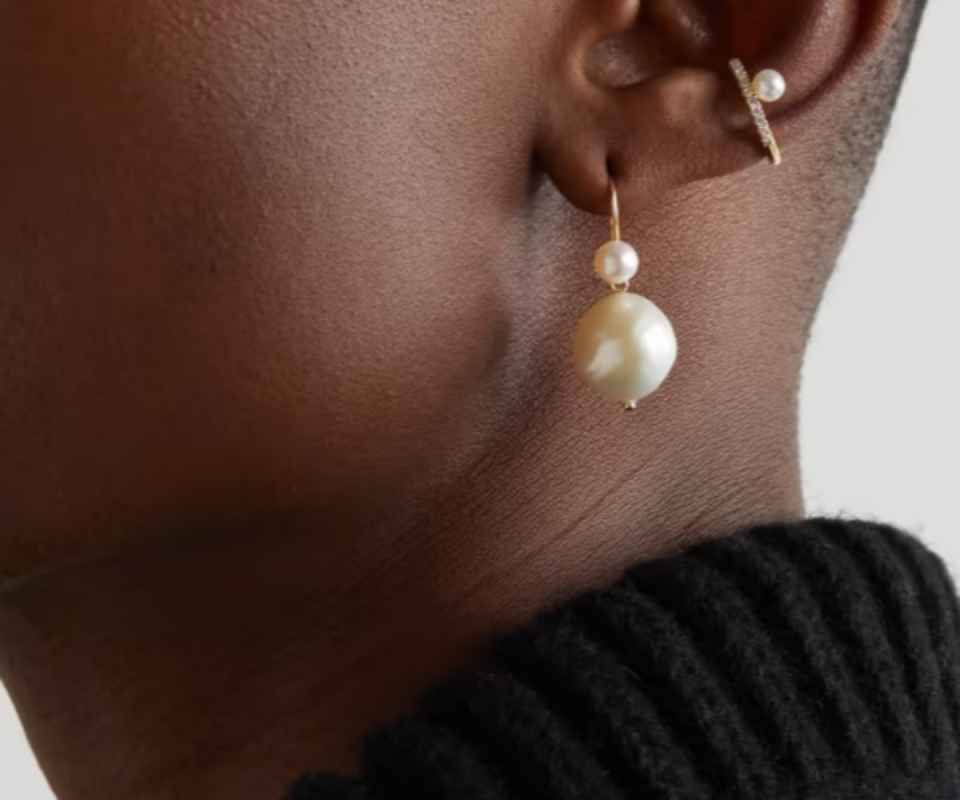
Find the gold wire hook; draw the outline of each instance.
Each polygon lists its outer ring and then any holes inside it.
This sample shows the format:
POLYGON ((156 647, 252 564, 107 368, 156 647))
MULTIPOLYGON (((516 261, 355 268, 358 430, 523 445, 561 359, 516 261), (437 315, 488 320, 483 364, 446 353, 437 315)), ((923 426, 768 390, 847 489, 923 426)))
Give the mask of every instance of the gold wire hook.
POLYGON ((610 179, 611 199, 611 213, 610 228, 612 241, 620 241, 621 237, 619 204, 618 195, 615 184, 612 178, 610 179))

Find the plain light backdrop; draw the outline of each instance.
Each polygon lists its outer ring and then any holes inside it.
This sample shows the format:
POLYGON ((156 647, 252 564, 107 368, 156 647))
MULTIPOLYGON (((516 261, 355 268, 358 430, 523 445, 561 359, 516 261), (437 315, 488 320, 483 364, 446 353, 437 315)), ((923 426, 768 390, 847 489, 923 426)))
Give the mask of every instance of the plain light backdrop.
MULTIPOLYGON (((820 313, 808 358, 802 402, 802 436, 808 503, 811 513, 841 513, 891 521, 913 530, 947 558, 956 573, 960 573, 960 449, 960 149, 960 106, 956 89, 956 33, 960 28, 960 1, 932 0, 912 69, 878 171, 820 313)), ((19 729, 13 712, 0 690, 0 799, 52 800, 19 729)))

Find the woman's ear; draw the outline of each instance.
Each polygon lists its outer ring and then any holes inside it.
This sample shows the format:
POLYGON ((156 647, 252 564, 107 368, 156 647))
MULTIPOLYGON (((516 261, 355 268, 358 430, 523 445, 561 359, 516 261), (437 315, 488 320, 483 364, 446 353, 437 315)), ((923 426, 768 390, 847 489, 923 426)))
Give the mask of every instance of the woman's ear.
POLYGON ((855 77, 859 66, 886 41, 901 6, 901 0, 644 0, 578 0, 571 4, 544 81, 545 111, 536 146, 552 180, 576 207, 598 214, 609 214, 609 179, 615 179, 622 199, 634 209, 673 188, 745 169, 766 159, 766 153, 729 65, 732 58, 740 58, 751 75, 770 67, 787 78, 786 96, 765 107, 786 159, 811 127, 823 125, 840 88, 855 77))

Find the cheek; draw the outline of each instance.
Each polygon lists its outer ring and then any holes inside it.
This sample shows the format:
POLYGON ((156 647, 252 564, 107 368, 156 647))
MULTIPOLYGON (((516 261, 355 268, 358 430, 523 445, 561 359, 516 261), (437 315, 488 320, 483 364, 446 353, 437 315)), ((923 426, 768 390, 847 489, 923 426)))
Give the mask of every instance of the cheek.
MULTIPOLYGON (((208 26, 201 11, 183 19, 146 1, 136 12, 105 2, 37 2, 27 11, 4 10, 0 94, 13 122, 0 130, 0 529, 29 551, 31 531, 71 549, 78 528, 121 538, 126 530, 223 508, 261 510, 317 502, 373 486, 397 488, 441 470, 484 424, 476 409, 485 406, 503 350, 507 324, 496 269, 508 248, 496 210, 506 189, 489 181, 455 180, 436 164, 472 158, 476 175, 487 175, 506 159, 524 160, 522 136, 499 125, 489 108, 478 132, 442 90, 406 91, 400 104, 389 85, 416 86, 416 74, 386 74, 377 62, 359 71, 342 58, 352 43, 329 33, 336 24, 304 34, 297 3, 252 27, 246 15, 220 12, 208 26)), ((449 70, 463 58, 427 50, 409 62, 449 70)))

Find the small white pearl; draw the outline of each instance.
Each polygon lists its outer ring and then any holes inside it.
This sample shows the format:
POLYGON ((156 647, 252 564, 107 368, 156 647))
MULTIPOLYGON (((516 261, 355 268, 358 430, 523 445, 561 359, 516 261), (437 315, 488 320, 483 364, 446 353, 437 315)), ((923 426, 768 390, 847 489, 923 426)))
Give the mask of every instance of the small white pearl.
POLYGON ((596 254, 594 263, 597 274, 610 285, 620 285, 628 283, 637 274, 639 267, 639 258, 635 249, 630 245, 621 241, 609 241, 599 248, 596 254))
POLYGON ((575 335, 574 354, 575 367, 585 382, 606 397, 627 404, 633 404, 656 391, 673 368, 677 355, 677 341, 671 323, 664 313, 649 299, 633 293, 614 293, 599 301, 582 317, 575 335))
POLYGON ((778 101, 783 98, 786 92, 786 82, 782 74, 772 69, 765 69, 756 75, 753 81, 753 87, 758 97, 764 102, 772 103, 778 101))

